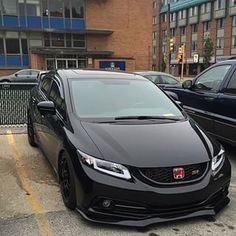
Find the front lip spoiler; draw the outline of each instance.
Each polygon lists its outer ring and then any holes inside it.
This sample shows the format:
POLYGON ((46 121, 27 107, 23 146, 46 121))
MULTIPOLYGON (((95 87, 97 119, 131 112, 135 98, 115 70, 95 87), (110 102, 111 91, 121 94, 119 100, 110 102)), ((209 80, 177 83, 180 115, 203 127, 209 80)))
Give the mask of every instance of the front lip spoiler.
MULTIPOLYGON (((226 197, 217 202, 214 207, 206 207, 196 211, 191 211, 191 209, 189 209, 189 213, 181 213, 181 212, 168 216, 164 218, 155 216, 150 216, 150 217, 146 219, 128 220, 113 220, 111 215, 111 220, 101 220, 103 215, 102 213, 98 213, 94 215, 91 215, 90 212, 86 213, 80 209, 76 208, 76 211, 80 214, 87 220, 91 222, 104 224, 117 225, 135 227, 141 228, 145 227, 159 223, 167 222, 192 218, 203 216, 214 216, 230 202, 230 198, 226 197)), ((107 214, 106 217, 107 219, 107 214)))

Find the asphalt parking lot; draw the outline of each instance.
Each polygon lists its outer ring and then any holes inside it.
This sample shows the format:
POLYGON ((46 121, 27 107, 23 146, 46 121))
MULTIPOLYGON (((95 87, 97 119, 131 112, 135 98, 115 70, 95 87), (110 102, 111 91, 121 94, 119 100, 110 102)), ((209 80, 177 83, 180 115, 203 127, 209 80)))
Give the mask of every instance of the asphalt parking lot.
POLYGON ((62 201, 58 184, 51 168, 43 155, 37 148, 33 148, 28 145, 27 136, 22 133, 14 134, 10 131, 5 130, 0 136, 0 236, 38 235, 42 236, 61 235, 74 235, 119 236, 143 235, 152 236, 179 235, 183 236, 192 235, 236 235, 236 149, 228 146, 226 148, 231 160, 233 173, 230 192, 231 203, 215 218, 199 218, 156 225, 148 228, 141 231, 134 228, 129 228, 109 226, 88 223, 84 220, 75 212, 70 211, 65 208, 62 201))

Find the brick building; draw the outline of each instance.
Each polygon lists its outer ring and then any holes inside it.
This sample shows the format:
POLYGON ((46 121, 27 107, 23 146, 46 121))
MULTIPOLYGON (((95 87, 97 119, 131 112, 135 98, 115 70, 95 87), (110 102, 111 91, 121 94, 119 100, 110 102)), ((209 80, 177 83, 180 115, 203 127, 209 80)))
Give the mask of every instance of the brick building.
MULTIPOLYGON (((214 54, 211 60, 212 63, 224 60, 236 55, 236 0, 170 0, 170 36, 174 42, 174 51, 171 55, 171 72, 176 75, 179 75, 180 67, 177 61, 177 52, 180 45, 185 43, 186 47, 186 62, 185 71, 186 75, 195 75, 203 69, 203 59, 202 57, 204 38, 210 37, 214 45, 214 54), (195 64, 193 59, 196 54, 199 56, 199 62, 195 64)), ((163 55, 165 56, 167 44, 167 13, 168 9, 167 6, 168 0, 153 0, 153 36, 152 65, 153 69, 158 69, 163 55)))
POLYGON ((0 0, 0 74, 6 74, 24 68, 49 69, 58 68, 118 68, 129 71, 138 70, 150 69, 152 64, 151 60, 152 6, 152 1, 136 0, 0 0))

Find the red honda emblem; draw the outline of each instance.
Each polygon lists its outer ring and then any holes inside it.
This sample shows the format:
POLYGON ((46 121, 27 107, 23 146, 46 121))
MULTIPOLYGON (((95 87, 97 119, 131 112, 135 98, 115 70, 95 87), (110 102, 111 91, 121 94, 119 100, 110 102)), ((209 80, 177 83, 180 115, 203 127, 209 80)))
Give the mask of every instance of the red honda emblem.
POLYGON ((174 168, 173 171, 173 176, 175 180, 179 180, 184 179, 185 175, 185 170, 182 168, 174 168))

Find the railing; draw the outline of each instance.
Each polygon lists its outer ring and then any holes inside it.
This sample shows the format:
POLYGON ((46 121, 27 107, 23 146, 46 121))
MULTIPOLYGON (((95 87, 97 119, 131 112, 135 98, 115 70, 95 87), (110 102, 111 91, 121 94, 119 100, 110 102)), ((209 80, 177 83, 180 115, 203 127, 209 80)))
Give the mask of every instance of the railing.
POLYGON ((30 90, 37 84, 33 83, 0 83, 0 125, 13 125, 26 124, 27 122, 27 110, 28 104, 30 97, 30 90))

